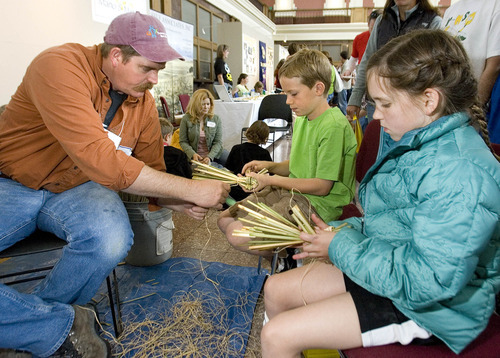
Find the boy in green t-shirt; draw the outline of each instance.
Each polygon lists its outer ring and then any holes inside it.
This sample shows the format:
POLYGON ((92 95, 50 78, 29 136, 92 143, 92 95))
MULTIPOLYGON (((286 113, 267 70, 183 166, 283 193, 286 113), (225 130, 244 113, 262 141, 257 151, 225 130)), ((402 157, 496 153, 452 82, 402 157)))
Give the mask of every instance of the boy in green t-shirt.
MULTIPOLYGON (((287 97, 287 103, 297 116, 294 126, 290 159, 279 163, 263 161, 253 161, 246 164, 241 172, 256 178, 259 184, 254 193, 246 199, 255 202, 264 202, 282 215, 291 220, 289 213, 290 208, 297 204, 306 216, 316 212, 325 222, 337 219, 342 213, 342 208, 352 201, 355 191, 355 158, 357 145, 353 130, 348 121, 338 108, 331 108, 326 100, 331 81, 331 66, 326 56, 317 50, 303 49, 287 59, 279 71, 279 79, 283 90, 287 97), (257 174, 262 168, 267 168, 272 175, 257 174)), ((220 214, 218 221, 219 228, 225 233, 231 245, 237 249, 271 258, 272 252, 248 250, 243 244, 250 239, 232 236, 232 232, 241 228, 243 224, 237 217, 245 217, 246 213, 235 205, 220 214)))

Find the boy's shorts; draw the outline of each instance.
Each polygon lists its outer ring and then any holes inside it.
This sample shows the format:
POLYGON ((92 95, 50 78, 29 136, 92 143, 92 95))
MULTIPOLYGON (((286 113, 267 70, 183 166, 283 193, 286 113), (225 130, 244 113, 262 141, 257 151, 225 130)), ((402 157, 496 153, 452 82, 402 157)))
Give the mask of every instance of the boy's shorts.
POLYGON ((405 345, 410 343, 415 344, 426 345, 442 343, 439 339, 407 317, 395 307, 390 299, 373 294, 363 288, 352 281, 349 277, 344 274, 344 279, 346 291, 350 293, 355 305, 359 319, 362 336, 363 347, 379 346, 398 342, 405 345))
POLYGON ((294 191, 293 192, 276 186, 268 186, 258 192, 250 194, 248 197, 237 203, 229 208, 229 212, 233 218, 243 218, 249 214, 244 210, 237 207, 239 203, 243 204, 251 209, 256 209, 250 204, 245 203, 250 200, 254 203, 263 203, 267 205, 290 221, 294 222, 291 213, 292 213, 291 208, 297 205, 305 216, 311 222, 310 218, 312 213, 316 214, 319 217, 316 211, 307 198, 303 195, 294 191))

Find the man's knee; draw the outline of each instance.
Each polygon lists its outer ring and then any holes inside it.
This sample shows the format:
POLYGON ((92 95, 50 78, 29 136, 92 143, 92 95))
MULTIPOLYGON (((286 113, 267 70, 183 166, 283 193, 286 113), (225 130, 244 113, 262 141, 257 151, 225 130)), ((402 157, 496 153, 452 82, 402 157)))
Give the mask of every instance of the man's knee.
POLYGON ((117 261, 123 260, 132 246, 134 234, 128 220, 122 220, 109 225, 95 228, 94 237, 97 238, 96 243, 96 247, 100 252, 101 257, 106 260, 117 261))

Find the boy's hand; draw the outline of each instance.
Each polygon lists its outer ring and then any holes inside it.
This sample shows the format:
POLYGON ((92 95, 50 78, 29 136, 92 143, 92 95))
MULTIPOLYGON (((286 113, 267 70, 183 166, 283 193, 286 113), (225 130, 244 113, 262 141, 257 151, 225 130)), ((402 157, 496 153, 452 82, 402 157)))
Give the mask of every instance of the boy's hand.
POLYGON ((244 165, 244 166, 242 169, 241 174, 246 175, 248 171, 249 172, 254 172, 256 173, 265 168, 266 168, 266 162, 264 161, 258 161, 254 160, 244 165))
POLYGON ((271 184, 269 182, 270 176, 267 174, 258 174, 253 172, 249 172, 245 175, 248 177, 252 177, 256 179, 258 183, 257 187, 251 190, 248 190, 244 188, 241 188, 246 192, 257 192, 261 190, 265 187, 271 184))
POLYGON ((210 158, 208 157, 203 158, 201 159, 201 163, 208 165, 210 164, 210 158))
POLYGON ((263 160, 251 160, 253 161, 247 163, 241 170, 241 174, 245 175, 248 172, 257 173, 261 171, 263 169, 269 169, 268 167, 268 163, 270 163, 263 160))

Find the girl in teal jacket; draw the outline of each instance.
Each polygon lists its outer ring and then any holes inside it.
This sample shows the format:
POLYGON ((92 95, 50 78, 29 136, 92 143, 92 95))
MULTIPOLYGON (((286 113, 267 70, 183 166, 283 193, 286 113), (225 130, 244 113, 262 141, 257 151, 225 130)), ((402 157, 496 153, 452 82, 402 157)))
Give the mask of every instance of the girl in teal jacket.
MULTIPOLYGON (((315 260, 309 265, 269 277, 265 287, 265 308, 269 320, 263 328, 261 337, 263 357, 299 357, 301 350, 313 348, 343 349, 394 343, 410 344, 415 338, 429 342, 444 342, 456 353, 460 352, 484 330, 495 307, 495 295, 500 291, 500 163, 490 150, 483 112, 477 105, 477 87, 466 54, 458 40, 439 30, 422 30, 393 39, 371 58, 368 67, 368 91, 376 106, 374 119, 380 120, 383 129, 377 160, 360 184, 359 195, 365 217, 346 219, 349 225, 336 232, 328 231, 329 226, 313 216, 317 227, 315 235, 302 234, 303 252, 293 258, 325 258, 331 262, 315 260)), ((329 222, 330 226, 339 226, 342 222, 329 222)))

